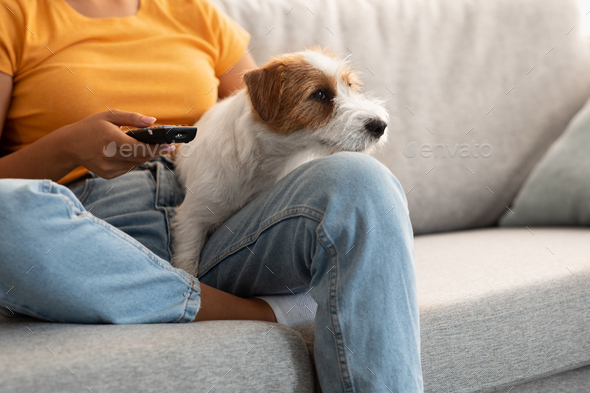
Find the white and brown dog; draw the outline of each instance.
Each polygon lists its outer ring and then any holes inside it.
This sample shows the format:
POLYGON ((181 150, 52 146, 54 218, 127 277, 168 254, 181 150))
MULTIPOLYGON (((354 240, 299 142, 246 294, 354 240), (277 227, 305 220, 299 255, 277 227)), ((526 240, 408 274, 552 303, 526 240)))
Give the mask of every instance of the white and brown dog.
POLYGON ((330 52, 316 48, 309 50, 277 57, 262 67, 246 72, 243 76, 246 88, 215 105, 196 123, 198 134, 191 143, 193 154, 189 157, 178 157, 176 168, 180 182, 187 190, 185 200, 178 209, 173 228, 174 239, 172 265, 196 276, 202 249, 210 234, 232 215, 297 167, 311 160, 340 151, 368 152, 380 142, 385 142, 388 115, 380 100, 366 98, 361 92, 361 85, 357 72, 350 68, 349 64, 330 52))

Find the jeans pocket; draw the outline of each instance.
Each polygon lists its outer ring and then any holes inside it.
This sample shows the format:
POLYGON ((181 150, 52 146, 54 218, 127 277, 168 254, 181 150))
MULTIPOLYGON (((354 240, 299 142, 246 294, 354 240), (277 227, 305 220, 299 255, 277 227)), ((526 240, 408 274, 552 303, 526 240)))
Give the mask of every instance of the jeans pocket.
POLYGON ((79 201, 84 204, 91 192, 94 186, 94 179, 91 177, 85 177, 67 184, 66 186, 71 190, 79 201))

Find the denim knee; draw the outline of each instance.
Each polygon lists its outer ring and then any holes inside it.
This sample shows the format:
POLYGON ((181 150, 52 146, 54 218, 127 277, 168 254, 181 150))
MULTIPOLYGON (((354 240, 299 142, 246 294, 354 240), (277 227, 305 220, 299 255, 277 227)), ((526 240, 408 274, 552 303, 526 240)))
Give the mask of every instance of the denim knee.
POLYGON ((357 263, 364 258, 354 253, 362 250, 364 257, 372 253, 371 264, 360 268, 368 278, 371 274, 384 275, 393 281, 402 277, 410 287, 414 279, 413 266, 413 232, 409 215, 406 196, 400 183, 388 168, 375 158, 363 153, 349 152, 341 152, 309 162, 310 180, 317 185, 311 192, 310 199, 324 199, 328 207, 321 225, 335 242, 342 252, 339 258, 341 263, 358 268, 357 263), (334 209, 335 204, 340 208, 334 209), (341 234, 336 240, 337 233, 341 234))
POLYGON ((18 216, 19 223, 24 224, 21 219, 24 212, 28 212, 35 208, 41 208, 50 201, 51 196, 59 198, 64 208, 68 209, 71 214, 76 215, 85 210, 82 205, 71 191, 66 187, 48 180, 10 179, 0 179, 0 203, 6 206, 10 206, 13 208, 6 211, 7 215, 13 213, 18 216))
POLYGON ((318 158, 305 164, 309 169, 309 173, 306 173, 306 179, 312 183, 311 189, 322 190, 332 195, 340 193, 346 194, 349 198, 369 200, 380 205, 387 206, 388 210, 392 206, 399 206, 407 210, 407 201, 403 188, 398 180, 388 168, 377 159, 364 153, 350 152, 339 152, 329 156, 318 158))

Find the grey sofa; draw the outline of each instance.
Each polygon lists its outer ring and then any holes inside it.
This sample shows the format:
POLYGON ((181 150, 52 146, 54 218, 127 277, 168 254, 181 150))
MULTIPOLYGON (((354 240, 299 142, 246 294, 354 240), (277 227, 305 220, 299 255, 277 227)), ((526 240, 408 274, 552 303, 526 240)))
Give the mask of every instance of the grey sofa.
MULTIPOLYGON (((422 358, 425 392, 590 392, 590 231, 586 228, 499 228, 494 225, 505 212, 529 173, 590 94, 590 58, 582 31, 582 17, 574 0, 479 0, 319 0, 218 0, 218 4, 252 33, 251 52, 260 64, 272 55, 320 44, 346 55, 364 74, 365 88, 385 100, 392 118, 388 144, 374 155, 400 179, 407 193, 415 234, 416 263, 421 320, 422 358)), ((29 318, 0 318, 0 392, 218 392, 243 391, 310 392, 315 389, 313 365, 313 325, 308 323, 296 331, 279 325, 257 322, 217 322, 130 326, 53 324, 29 318)))

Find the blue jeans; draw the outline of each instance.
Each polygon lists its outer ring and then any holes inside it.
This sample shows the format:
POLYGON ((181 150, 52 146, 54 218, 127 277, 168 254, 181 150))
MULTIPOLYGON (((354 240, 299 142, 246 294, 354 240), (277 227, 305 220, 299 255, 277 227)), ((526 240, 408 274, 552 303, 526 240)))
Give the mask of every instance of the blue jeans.
MULTIPOLYGON (((419 324, 413 261, 413 240, 404 191, 389 170, 372 157, 357 153, 337 153, 302 165, 231 217, 213 234, 203 249, 199 275, 200 282, 243 297, 308 291, 318 304, 315 320, 315 361, 323 392, 422 392, 422 379, 419 352, 419 324)), ((53 321, 81 323, 132 323, 187 322, 194 319, 200 304, 199 280, 168 264, 170 239, 169 224, 184 194, 172 173, 174 169, 169 162, 159 158, 117 179, 106 180, 93 176, 68 188, 45 180, 0 180, 0 304, 6 310, 53 321)))

